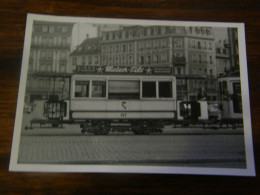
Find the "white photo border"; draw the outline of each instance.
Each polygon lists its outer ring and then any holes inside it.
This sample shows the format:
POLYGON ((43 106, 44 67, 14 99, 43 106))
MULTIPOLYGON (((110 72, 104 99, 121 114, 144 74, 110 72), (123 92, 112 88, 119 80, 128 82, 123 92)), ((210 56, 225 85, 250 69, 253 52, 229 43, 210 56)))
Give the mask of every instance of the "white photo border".
POLYGON ((248 78, 246 52, 245 29, 244 23, 202 22, 173 21, 159 20, 119 19, 97 18, 75 17, 33 14, 28 13, 27 18, 23 54, 19 88, 13 138, 10 162, 9 171, 34 172, 67 172, 112 173, 140 173, 151 174, 149 173, 158 174, 189 174, 212 175, 248 176, 255 176, 255 171, 253 147, 252 130, 251 121, 250 106, 248 78), (240 71, 242 97, 244 128, 245 149, 246 161, 246 169, 226 168, 204 168, 182 167, 147 166, 117 165, 68 165, 26 164, 17 163, 21 132, 22 118, 26 85, 29 57, 31 38, 33 21, 40 21, 82 23, 104 24, 145 25, 163 25, 161 26, 169 25, 180 26, 223 27, 238 28, 239 49, 240 71))

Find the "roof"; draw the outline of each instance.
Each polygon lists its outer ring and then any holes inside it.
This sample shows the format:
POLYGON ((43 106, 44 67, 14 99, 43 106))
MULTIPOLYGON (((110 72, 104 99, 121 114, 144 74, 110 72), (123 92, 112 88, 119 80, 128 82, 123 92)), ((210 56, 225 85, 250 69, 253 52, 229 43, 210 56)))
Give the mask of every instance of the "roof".
POLYGON ((70 55, 81 55, 92 54, 96 54, 100 52, 100 49, 99 44, 100 38, 88 38, 86 39, 73 51, 72 52, 70 55))

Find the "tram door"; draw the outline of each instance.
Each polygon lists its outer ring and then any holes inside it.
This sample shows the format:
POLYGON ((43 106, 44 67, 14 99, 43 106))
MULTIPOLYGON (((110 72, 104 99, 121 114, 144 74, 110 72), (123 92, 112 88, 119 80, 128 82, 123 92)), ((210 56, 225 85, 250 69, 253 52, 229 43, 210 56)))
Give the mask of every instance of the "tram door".
POLYGON ((242 112, 242 105, 241 90, 241 86, 239 81, 235 80, 228 80, 228 79, 219 82, 220 93, 220 97, 222 108, 222 118, 226 119, 230 118, 241 118, 242 112))
POLYGON ((63 101, 46 101, 44 105, 45 109, 44 108, 45 115, 48 120, 55 120, 59 121, 64 119, 65 116, 66 118, 67 112, 67 102, 63 101))

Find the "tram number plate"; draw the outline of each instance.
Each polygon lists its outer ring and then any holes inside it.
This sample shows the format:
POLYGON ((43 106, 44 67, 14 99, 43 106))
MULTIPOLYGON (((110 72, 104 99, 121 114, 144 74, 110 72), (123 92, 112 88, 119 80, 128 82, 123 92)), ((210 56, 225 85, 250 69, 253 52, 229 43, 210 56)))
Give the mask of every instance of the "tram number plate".
POLYGON ((126 117, 126 113, 122 113, 120 114, 121 118, 125 118, 126 117))

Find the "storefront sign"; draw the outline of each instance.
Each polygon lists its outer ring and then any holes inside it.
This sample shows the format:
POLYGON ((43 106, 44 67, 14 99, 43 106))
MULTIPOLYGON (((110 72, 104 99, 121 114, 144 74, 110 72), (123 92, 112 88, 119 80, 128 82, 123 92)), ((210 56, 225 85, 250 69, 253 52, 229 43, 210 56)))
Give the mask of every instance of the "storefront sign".
POLYGON ((133 74, 152 75, 168 75, 172 74, 172 68, 170 67, 143 67, 139 66, 135 67, 129 67, 111 66, 101 66, 103 67, 95 66, 77 66, 76 68, 76 72, 79 73, 101 74, 133 74))

